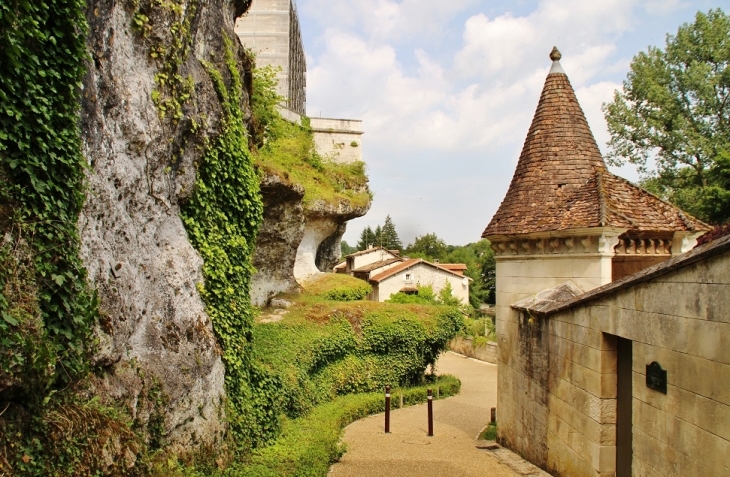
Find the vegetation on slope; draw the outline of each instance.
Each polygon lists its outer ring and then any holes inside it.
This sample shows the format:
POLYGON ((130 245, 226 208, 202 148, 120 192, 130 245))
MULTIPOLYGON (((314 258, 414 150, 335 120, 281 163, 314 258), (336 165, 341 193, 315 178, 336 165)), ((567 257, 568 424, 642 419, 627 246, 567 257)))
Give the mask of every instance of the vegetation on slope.
POLYGON ((275 91, 276 82, 274 69, 270 67, 255 69, 253 91, 253 134, 255 150, 255 164, 262 175, 275 175, 290 183, 302 186, 305 192, 303 201, 306 208, 320 201, 329 204, 345 203, 354 208, 364 207, 370 202, 371 198, 368 188, 364 162, 360 161, 349 164, 339 164, 326 157, 320 156, 315 149, 313 135, 308 118, 303 117, 301 126, 285 120, 278 114, 277 105, 283 100, 275 91))
POLYGON ((366 282, 346 274, 327 273, 318 275, 311 279, 306 284, 306 289, 308 294, 331 300, 340 301, 348 301, 363 300, 372 291, 372 287, 366 282))
POLYGON ((328 287, 341 287, 343 283, 350 284, 351 277, 328 274, 306 284, 303 294, 284 296, 293 303, 281 321, 267 322, 272 317, 282 317, 275 310, 266 309, 253 329, 252 366, 261 377, 256 387, 257 394, 269 397, 273 406, 267 409, 276 419, 277 438, 268 443, 239 456, 224 470, 206 466, 182 467, 175 461, 162 465, 158 472, 168 475, 285 476, 325 476, 329 465, 340 457, 343 451, 338 442, 341 429, 351 422, 383 409, 383 389, 386 384, 392 386, 394 395, 403 394, 405 405, 426 401, 426 387, 439 387, 441 398, 458 393, 460 383, 456 378, 445 376, 438 379, 425 373, 428 365, 434 364, 439 354, 445 350, 447 342, 463 328, 462 316, 455 307, 406 304, 386 304, 367 301, 333 301, 324 297, 328 287))

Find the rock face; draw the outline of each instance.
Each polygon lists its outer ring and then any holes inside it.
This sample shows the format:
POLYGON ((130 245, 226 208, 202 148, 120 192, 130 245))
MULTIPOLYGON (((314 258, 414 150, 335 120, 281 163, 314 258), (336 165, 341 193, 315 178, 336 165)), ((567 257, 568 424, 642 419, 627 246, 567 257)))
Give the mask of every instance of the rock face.
MULTIPOLYGON (((202 59, 223 71, 224 34, 236 42, 233 32, 234 19, 248 8, 247 1, 205 0, 176 0, 189 24, 191 46, 180 59, 180 74, 194 83, 193 99, 182 103, 183 118, 176 122, 169 115, 162 119, 152 97, 156 87, 155 76, 163 65, 151 57, 150 43, 171 44, 175 39, 170 18, 175 11, 149 12, 146 16, 150 30, 138 29, 136 8, 145 1, 90 0, 87 8, 89 25, 88 46, 91 58, 83 85, 82 132, 85 154, 89 162, 87 202, 79 223, 83 256, 91 280, 98 291, 102 318, 97 333, 100 345, 94 364, 103 370, 94 380, 95 392, 125 404, 151 443, 184 449, 195 444, 213 444, 223 433, 224 368, 220 358, 220 349, 196 285, 203 280, 201 259, 190 243, 179 215, 181 205, 194 188, 196 162, 201 158, 205 136, 214 136, 220 128, 221 107, 202 59), (205 118, 195 125, 191 118, 205 118)), ((162 9, 156 2, 147 2, 148 9, 162 9)))
POLYGON ((264 221, 258 233, 253 263, 257 273, 252 276, 251 294, 252 304, 259 306, 264 305, 270 297, 279 293, 296 291, 299 287, 292 273, 297 248, 303 237, 305 226, 305 218, 302 203, 304 191, 301 187, 284 181, 276 175, 268 175, 261 181, 261 191, 264 204, 264 221))
POLYGON ((354 207, 344 202, 334 205, 319 201, 308 207, 303 207, 302 201, 304 193, 300 186, 284 182, 278 176, 266 176, 261 185, 265 209, 264 220, 257 239, 254 262, 257 272, 253 277, 251 295, 253 303, 258 306, 265 305, 270 298, 278 293, 298 291, 298 281, 318 273, 330 271, 340 258, 340 241, 346 229, 346 222, 356 217, 362 216, 369 210, 370 204, 362 207, 354 207))

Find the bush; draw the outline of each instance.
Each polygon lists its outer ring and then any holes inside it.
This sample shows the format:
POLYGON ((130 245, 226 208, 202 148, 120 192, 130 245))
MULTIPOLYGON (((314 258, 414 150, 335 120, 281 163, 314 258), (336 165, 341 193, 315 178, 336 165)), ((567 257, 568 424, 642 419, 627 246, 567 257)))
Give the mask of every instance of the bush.
POLYGON ((325 273, 316 276, 304 284, 304 290, 306 294, 334 301, 355 301, 365 299, 373 289, 367 282, 345 274, 325 273))
POLYGON ((447 344, 461 329, 462 319, 458 311, 452 308, 390 306, 371 302, 330 304, 324 301, 304 307, 294 306, 285 321, 257 325, 254 329, 254 349, 257 367, 269 378, 260 392, 273 398, 268 408, 276 416, 283 415, 294 418, 304 415, 317 405, 346 394, 368 392, 380 389, 384 386, 407 386, 423 383, 425 368, 434 363, 447 344), (305 316, 296 316, 300 311, 305 316))
MULTIPOLYGON (((225 475, 240 477, 276 477, 301 476, 322 477, 326 476, 330 465, 338 460, 344 452, 344 448, 339 444, 341 429, 353 422, 369 415, 384 411, 384 398, 381 392, 340 397, 331 402, 317 407, 307 416, 297 419, 284 421, 282 434, 273 445, 255 451, 248 463, 244 465, 232 466, 225 475)), ((428 386, 392 389, 391 393, 394 397, 403 394, 404 405, 411 405, 427 401, 427 387, 438 387, 441 398, 457 394, 460 388, 460 381, 452 376, 444 376, 428 386)), ((396 407, 400 400, 394 399, 393 403, 396 407)))

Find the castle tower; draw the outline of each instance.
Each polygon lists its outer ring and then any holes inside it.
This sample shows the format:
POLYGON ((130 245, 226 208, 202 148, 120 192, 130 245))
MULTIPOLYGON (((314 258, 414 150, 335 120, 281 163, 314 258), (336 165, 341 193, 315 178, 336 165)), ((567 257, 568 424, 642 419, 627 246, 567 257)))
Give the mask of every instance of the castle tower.
MULTIPOLYGON (((548 365, 539 361, 524 364, 525 351, 529 345, 518 340, 522 317, 510 305, 567 282, 573 282, 561 290, 554 290, 557 295, 577 295, 613 281, 691 249, 700 235, 711 228, 682 211, 608 171, 569 80, 560 64, 561 54, 554 47, 550 57, 553 61, 507 194, 482 236, 490 240, 495 251, 497 284, 496 289, 497 333, 499 348, 499 384, 498 409, 505 422, 525 422, 525 414, 539 421, 546 418, 529 405, 530 382, 517 370, 548 365), (511 419, 519 414, 522 419, 511 419)), ((517 436, 530 430, 509 428, 510 435, 517 436)))
POLYGON ((648 267, 692 248, 697 237, 709 229, 707 225, 608 171, 571 85, 560 63, 561 54, 555 47, 549 56, 553 61, 507 194, 482 236, 492 241, 497 263, 497 306, 508 306, 523 297, 571 280, 584 292, 648 267))

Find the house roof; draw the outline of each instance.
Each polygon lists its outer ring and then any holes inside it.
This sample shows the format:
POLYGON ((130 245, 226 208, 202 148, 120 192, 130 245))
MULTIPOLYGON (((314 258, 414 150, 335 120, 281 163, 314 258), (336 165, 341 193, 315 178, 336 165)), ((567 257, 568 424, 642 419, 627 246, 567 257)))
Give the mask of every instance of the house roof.
POLYGON ((623 290, 693 264, 730 251, 730 235, 729 235, 697 247, 685 253, 642 270, 634 274, 594 289, 570 299, 555 302, 545 307, 520 306, 517 302, 513 307, 524 309, 543 315, 547 315, 586 304, 587 303, 616 293, 623 290))
POLYGON ((369 249, 368 249, 350 254, 345 257, 345 258, 361 256, 364 255, 378 251, 383 251, 388 252, 392 254, 394 254, 394 253, 388 250, 383 247, 374 247, 369 249))
POLYGON ((404 261, 400 264, 370 278, 368 281, 378 283, 387 279, 401 272, 421 263, 432 267, 461 278, 466 278, 457 273, 419 258, 420 259, 409 259, 404 261))
POLYGON ((435 264, 442 268, 445 268, 452 271, 462 271, 467 269, 468 268, 466 264, 458 263, 438 263, 440 264, 435 264))
POLYGON ((498 210, 481 237, 522 234, 592 227, 617 227, 637 231, 677 231, 710 230, 707 225, 623 179, 612 174, 608 171, 573 89, 559 62, 561 54, 554 48, 550 55, 554 65, 546 79, 543 90, 508 191, 498 210))
POLYGON ((397 262, 405 260, 401 258, 394 258, 375 262, 367 265, 356 269, 353 269, 352 272, 369 272, 397 262))

